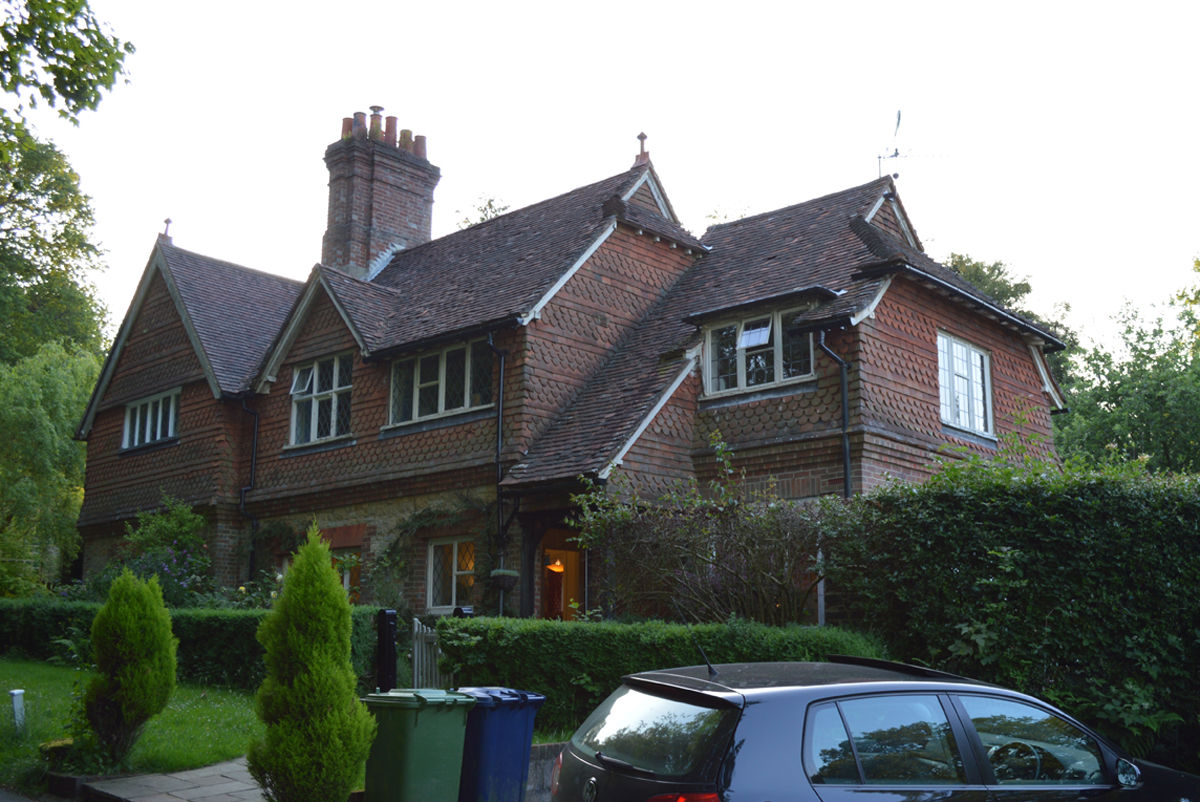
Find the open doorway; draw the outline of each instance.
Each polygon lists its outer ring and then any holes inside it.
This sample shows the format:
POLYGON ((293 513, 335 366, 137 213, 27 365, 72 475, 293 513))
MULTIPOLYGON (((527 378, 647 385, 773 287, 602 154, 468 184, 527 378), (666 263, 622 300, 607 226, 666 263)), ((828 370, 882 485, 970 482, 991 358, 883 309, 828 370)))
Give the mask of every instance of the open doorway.
POLYGON ((543 552, 542 585, 543 617, 550 619, 573 620, 575 616, 575 609, 570 605, 574 602, 580 605, 584 605, 581 552, 575 550, 547 548, 543 552))

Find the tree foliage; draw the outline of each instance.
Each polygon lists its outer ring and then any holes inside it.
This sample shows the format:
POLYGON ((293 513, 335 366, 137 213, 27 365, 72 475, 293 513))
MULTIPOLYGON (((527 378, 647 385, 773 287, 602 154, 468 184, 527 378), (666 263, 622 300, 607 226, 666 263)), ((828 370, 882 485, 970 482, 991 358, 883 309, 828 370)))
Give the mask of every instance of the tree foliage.
POLYGON ((459 229, 465 229, 503 215, 510 209, 509 205, 490 197, 480 197, 477 201, 475 208, 465 212, 459 211, 458 214, 464 214, 458 225, 459 229))
POLYGON ((42 345, 33 355, 10 365, 0 363, 0 557, 0 596, 24 595, 39 585, 57 578, 61 563, 73 557, 78 550, 78 535, 75 526, 83 496, 84 446, 72 437, 100 369, 96 356, 82 350, 70 351, 53 342, 42 345))
POLYGON ((580 543, 598 555, 603 566, 598 569, 610 614, 650 614, 708 622, 724 621, 733 616, 770 624, 798 623, 808 618, 809 599, 816 585, 817 532, 814 509, 781 499, 771 491, 751 493, 731 467, 731 455, 717 434, 712 439, 720 477, 704 490, 692 483, 662 498, 645 501, 618 475, 607 487, 595 486, 575 497, 580 543))
POLYGON ((107 600, 92 623, 90 638, 97 671, 84 692, 83 703, 87 720, 106 759, 113 765, 120 764, 140 735, 146 722, 165 708, 175 687, 177 642, 172 634, 171 621, 156 580, 142 581, 126 570, 113 584, 107 600))
POLYGON ((96 17, 85 0, 2 0, 0 27, 0 89, 9 95, 13 107, 0 110, 9 119, 23 117, 27 109, 43 104, 56 109, 61 116, 76 122, 79 112, 96 109, 105 90, 110 89, 124 70, 124 57, 135 50, 132 45, 117 38, 96 17))
POLYGON ((314 523, 290 568, 275 606, 259 628, 258 639, 264 648, 267 675, 257 694, 257 711, 267 728, 265 737, 252 743, 247 756, 248 768, 270 802, 320 802, 347 798, 376 732, 375 720, 357 697, 355 676, 351 663, 351 622, 349 602, 338 575, 331 565, 331 554, 314 523))
POLYGON ((1182 310, 1183 326, 1164 321, 1161 316, 1147 322, 1129 307, 1121 315, 1123 353, 1114 354, 1097 346, 1082 355, 1079 375, 1069 395, 1070 414, 1056 417, 1056 443, 1061 455, 1103 462, 1111 460, 1142 461, 1151 472, 1200 472, 1200 348, 1189 330, 1195 328, 1191 310, 1182 310))

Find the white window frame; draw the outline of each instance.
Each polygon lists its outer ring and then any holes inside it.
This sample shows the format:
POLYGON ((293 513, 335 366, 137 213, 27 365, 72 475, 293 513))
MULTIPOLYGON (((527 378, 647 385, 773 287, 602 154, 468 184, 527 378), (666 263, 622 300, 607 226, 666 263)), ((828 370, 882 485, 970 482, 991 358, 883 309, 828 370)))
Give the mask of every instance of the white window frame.
POLYGON ((452 613, 455 608, 463 605, 470 600, 458 598, 458 580, 460 576, 471 577, 466 584, 473 588, 476 556, 474 538, 466 536, 459 537, 440 538, 430 541, 427 548, 426 575, 426 609, 431 614, 442 615, 452 613), (435 604, 434 587, 435 549, 450 546, 451 569, 449 578, 450 604, 435 604), (470 545, 473 550, 470 569, 460 569, 458 564, 459 558, 459 549, 464 545, 470 545))
POLYGON ((179 406, 181 395, 181 388, 176 388, 166 392, 143 398, 126 405, 123 430, 122 449, 132 449, 172 439, 178 436, 179 406))
POLYGON ((994 408, 990 353, 964 339, 939 331, 937 337, 940 416, 943 424, 987 437, 994 437, 994 408))
POLYGON ((394 360, 389 370, 389 426, 400 426, 494 406, 492 355, 485 339, 477 339, 394 360), (463 399, 448 399, 446 395, 447 383, 446 378, 448 354, 459 350, 463 351, 463 399), (488 371, 486 399, 475 403, 472 383, 474 376, 474 363, 477 358, 488 359, 488 371), (436 410, 422 414, 422 389, 436 393, 436 410), (408 365, 408 399, 400 397, 400 371, 408 365), (436 376, 426 376, 423 367, 436 358, 436 376), (407 406, 407 417, 404 413, 403 406, 407 406))
POLYGON ((704 344, 705 354, 703 369, 706 396, 720 396, 744 393, 811 380, 816 374, 812 332, 802 334, 807 344, 809 369, 806 373, 785 377, 783 356, 785 327, 801 309, 765 312, 725 320, 706 327, 704 344), (718 355, 714 337, 736 326, 733 339, 736 344, 736 386, 722 388, 718 387, 719 378, 715 365, 718 355), (751 384, 747 364, 749 355, 751 359, 764 352, 769 346, 773 379, 751 384))
POLYGON ((342 353, 316 359, 311 362, 296 365, 293 369, 291 416, 289 431, 289 444, 293 446, 305 446, 350 436, 352 427, 349 415, 345 416, 345 431, 338 430, 339 406, 344 403, 352 404, 353 354, 342 353), (324 389, 318 388, 317 383, 321 364, 332 362, 331 387, 324 389), (318 435, 321 403, 329 401, 330 417, 328 434, 318 435), (301 416, 306 414, 309 418, 306 439, 299 439, 299 424, 301 416), (350 377, 342 376, 344 364, 350 366, 350 377))

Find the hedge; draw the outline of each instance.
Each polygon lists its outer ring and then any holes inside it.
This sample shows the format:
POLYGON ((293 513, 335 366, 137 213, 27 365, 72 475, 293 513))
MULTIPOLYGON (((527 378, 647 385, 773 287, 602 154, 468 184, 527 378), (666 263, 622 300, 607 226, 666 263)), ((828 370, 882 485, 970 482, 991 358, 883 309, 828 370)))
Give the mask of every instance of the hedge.
POLYGON ((825 566, 846 619, 879 633, 893 659, 925 663, 1032 693, 1054 701, 1134 751, 1183 768, 1200 769, 1200 686, 1195 678, 1200 655, 1200 484, 1198 477, 1152 477, 1125 469, 1085 470, 1033 464, 1017 467, 969 462, 948 468, 922 485, 896 485, 861 498, 826 518, 825 566))
POLYGON ((618 685, 623 675, 639 671, 703 663, 698 644, 712 663, 753 661, 818 660, 830 653, 877 657, 882 653, 876 641, 837 628, 773 627, 737 619, 723 624, 680 625, 655 621, 638 624, 569 622, 534 619, 488 618, 443 618, 437 622, 440 646, 444 655, 443 669, 453 672, 458 686, 502 686, 545 694, 546 700, 537 717, 538 730, 573 730, 585 716, 618 685))
MULTIPOLYGON (((173 634, 179 639, 177 658, 179 680, 193 683, 251 690, 257 689, 264 676, 263 652, 255 637, 258 625, 268 611, 260 609, 175 608, 171 612, 173 634)), ((48 598, 0 599, 0 653, 39 659, 72 659, 72 650, 85 648, 93 617, 102 605, 94 602, 60 601, 48 598)), ((362 690, 374 690, 377 607, 352 607, 351 660, 362 690)))

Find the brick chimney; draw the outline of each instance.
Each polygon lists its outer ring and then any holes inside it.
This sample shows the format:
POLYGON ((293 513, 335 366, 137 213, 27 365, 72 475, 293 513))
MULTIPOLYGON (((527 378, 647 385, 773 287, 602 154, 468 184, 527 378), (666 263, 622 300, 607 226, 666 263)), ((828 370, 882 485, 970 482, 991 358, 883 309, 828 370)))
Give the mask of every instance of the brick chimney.
POLYGON ((329 171, 328 222, 322 245, 322 263, 364 279, 372 277, 393 253, 431 240, 433 192, 440 178, 440 170, 427 161, 425 136, 414 137, 409 129, 397 132, 396 117, 381 118, 382 107, 372 106, 370 120, 362 111, 343 121, 341 139, 327 147, 324 158, 329 171))

